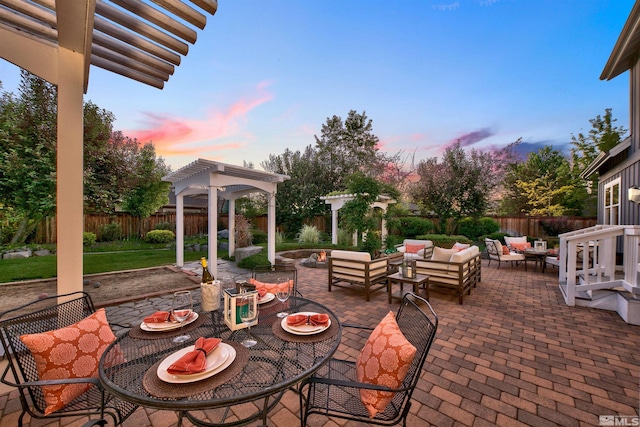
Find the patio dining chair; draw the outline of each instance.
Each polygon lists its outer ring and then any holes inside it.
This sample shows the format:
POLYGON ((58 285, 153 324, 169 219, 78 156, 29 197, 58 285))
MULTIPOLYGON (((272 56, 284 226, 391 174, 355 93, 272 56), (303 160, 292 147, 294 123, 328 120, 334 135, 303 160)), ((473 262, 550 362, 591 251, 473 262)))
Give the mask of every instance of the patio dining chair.
POLYGON ((51 418, 88 416, 93 418, 84 425, 106 425, 105 415, 111 417, 115 425, 121 424, 137 407, 105 393, 97 377, 97 368, 100 357, 111 339, 115 339, 103 309, 96 311, 89 295, 83 292, 76 292, 68 294, 46 297, 0 313, 0 337, 8 363, 0 379, 2 383, 17 388, 22 408, 17 424, 22 427, 25 414, 29 414, 32 418, 51 418), (65 376, 62 372, 77 372, 84 369, 94 371, 86 377, 65 376))
MULTIPOLYGON (((438 317, 426 300, 412 293, 407 293, 404 297, 395 319, 397 325, 389 326, 388 319, 394 319, 390 314, 378 325, 357 361, 336 359, 332 358, 311 377, 302 381, 300 389, 301 426, 305 426, 310 415, 315 414, 378 425, 394 425, 402 421, 405 426, 411 403, 412 394, 420 377, 424 363, 437 331, 438 317), (375 338, 387 333, 395 338, 387 342, 384 351, 397 351, 389 346, 400 344, 398 338, 402 334, 409 343, 415 347, 415 355, 411 361, 401 358, 407 370, 403 379, 399 373, 395 381, 399 384, 396 388, 380 385, 385 381, 358 381, 362 378, 363 366, 367 365, 366 358, 374 355, 378 346, 373 344, 375 338), (393 330, 397 327, 401 333, 393 330), (375 408, 372 413, 372 404, 375 408)), ((360 329, 374 329, 357 326, 349 326, 360 329)), ((398 349, 398 354, 402 354, 403 350, 398 349)))
POLYGON ((302 296, 298 289, 297 276, 297 270, 295 266, 285 265, 265 265, 254 267, 252 271, 252 279, 265 284, 277 284, 279 280, 293 280, 293 287, 291 291, 292 295, 302 296))

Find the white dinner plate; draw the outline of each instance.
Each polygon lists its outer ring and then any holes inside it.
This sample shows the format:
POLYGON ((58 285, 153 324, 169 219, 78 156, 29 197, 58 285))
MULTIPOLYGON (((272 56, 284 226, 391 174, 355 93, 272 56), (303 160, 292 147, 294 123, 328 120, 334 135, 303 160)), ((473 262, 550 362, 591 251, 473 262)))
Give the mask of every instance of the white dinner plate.
MULTIPOLYGON (((181 326, 179 322, 171 321, 172 322, 154 323, 149 323, 141 322, 140 328, 145 331, 154 332, 162 332, 180 328, 181 326)), ((199 316, 197 312, 193 312, 191 316, 185 321, 183 325, 185 326, 197 320, 199 316)))
MULTIPOLYGON (((311 335, 323 332, 331 326, 331 321, 329 318, 329 323, 325 326, 314 326, 306 324, 299 326, 289 326, 287 323, 287 316, 281 320, 281 325, 284 330, 290 333, 297 335, 311 335)), ((308 315, 319 314, 314 312, 298 312, 290 315, 299 314, 310 316, 308 315)))
POLYGON ((271 301, 274 300, 275 296, 273 293, 266 293, 262 298, 258 300, 258 304, 263 304, 271 301))
POLYGON ((167 368, 185 354, 195 349, 193 345, 180 350, 170 355, 161 362, 157 369, 158 378, 169 383, 189 383, 198 381, 209 378, 227 368, 235 359, 236 355, 236 351, 231 345, 221 342, 212 353, 206 356, 207 366, 204 371, 196 374, 176 375, 168 373, 167 368))

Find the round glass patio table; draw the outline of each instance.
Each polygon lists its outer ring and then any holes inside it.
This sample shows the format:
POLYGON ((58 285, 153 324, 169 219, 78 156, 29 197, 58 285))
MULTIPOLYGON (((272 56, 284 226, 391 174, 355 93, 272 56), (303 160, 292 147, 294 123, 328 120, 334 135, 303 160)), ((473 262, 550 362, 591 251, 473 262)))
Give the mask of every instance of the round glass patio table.
MULTIPOLYGON (((107 348, 100 361, 99 378, 106 391, 126 401, 145 407, 177 411, 180 421, 185 416, 196 425, 242 425, 261 418, 265 426, 267 414, 278 402, 285 391, 311 375, 329 360, 339 346, 341 335, 341 325, 334 313, 325 306, 310 300, 294 296, 289 299, 287 308, 290 313, 301 312, 327 313, 331 322, 330 328, 318 335, 287 335, 279 325, 282 320, 276 316, 282 307, 279 302, 261 305, 258 324, 251 327, 250 333, 259 343, 245 350, 243 346, 234 345, 244 355, 244 366, 231 365, 238 374, 211 389, 199 390, 186 396, 168 397, 149 392, 148 380, 157 369, 158 363, 168 356, 185 347, 192 345, 198 337, 217 337, 230 344, 239 343, 246 337, 247 329, 231 331, 224 322, 221 310, 209 312, 199 312, 198 324, 187 330, 192 339, 182 344, 175 344, 170 336, 151 337, 152 332, 141 338, 133 329, 118 338, 107 348), (257 410, 240 420, 226 421, 233 411, 233 406, 253 402, 257 410), (214 413, 221 418, 213 422, 200 419, 205 409, 208 418, 214 413)), ((169 384, 167 389, 179 389, 182 384, 169 384)))

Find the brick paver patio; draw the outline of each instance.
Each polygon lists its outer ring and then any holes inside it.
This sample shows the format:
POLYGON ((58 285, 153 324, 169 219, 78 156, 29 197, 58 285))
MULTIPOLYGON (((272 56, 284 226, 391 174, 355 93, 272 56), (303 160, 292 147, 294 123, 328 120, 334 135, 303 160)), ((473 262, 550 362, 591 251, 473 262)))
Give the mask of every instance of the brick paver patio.
MULTIPOLYGON (((598 426, 600 415, 637 416, 640 403, 640 327, 628 325, 614 312, 566 306, 558 289, 556 268, 543 273, 505 265, 498 270, 495 263, 488 267, 486 259, 483 263, 481 284, 459 305, 456 297, 431 291, 431 303, 440 320, 439 330, 415 392, 408 426, 598 426)), ((358 292, 340 288, 327 293, 327 270, 299 267, 299 289, 305 296, 329 306, 343 322, 375 325, 388 311, 397 309, 398 303, 388 304, 386 294, 381 292, 374 295, 368 304, 358 292)), ((166 308, 168 298, 155 298, 108 308, 109 319, 114 322, 132 321, 158 308, 166 308)), ((289 391, 269 416, 269 426, 299 426, 297 395, 289 391)), ((125 427, 153 426, 166 427, 176 425, 177 418, 174 412, 140 409, 124 423, 125 427)), ((0 396, 0 426, 16 426, 20 406, 14 391, 0 396)), ((355 358, 367 337, 345 332, 338 356, 355 358)), ((312 415, 309 426, 338 426, 355 424, 312 415)), ((56 422, 31 421, 27 426, 80 426, 83 419, 56 422)))

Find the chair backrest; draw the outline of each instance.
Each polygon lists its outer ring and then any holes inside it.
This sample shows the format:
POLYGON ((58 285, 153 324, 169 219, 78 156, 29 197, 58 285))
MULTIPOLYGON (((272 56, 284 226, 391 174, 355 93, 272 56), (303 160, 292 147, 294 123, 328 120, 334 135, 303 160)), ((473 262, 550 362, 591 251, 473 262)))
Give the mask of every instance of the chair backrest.
POLYGON ((430 348, 434 341, 438 326, 438 317, 427 300, 410 292, 404 295, 403 300, 396 316, 396 320, 400 329, 407 339, 417 350, 413 361, 409 368, 401 386, 398 388, 403 388, 407 391, 396 393, 391 404, 388 405, 385 412, 394 410, 394 408, 400 411, 409 401, 419 378, 430 348), (425 307, 424 311, 421 307, 425 307))
POLYGON ((488 255, 492 258, 497 259, 499 259, 500 255, 502 255, 502 247, 498 248, 495 241, 491 239, 485 238, 485 244, 487 251, 488 255))
POLYGON ((297 275, 297 270, 295 266, 287 265, 281 265, 277 264, 273 265, 256 266, 252 271, 252 278, 263 283, 278 283, 278 279, 293 280, 293 289, 292 294, 296 294, 301 296, 298 290, 297 275))
MULTIPOLYGON (((12 373, 17 383, 29 382, 38 380, 38 373, 35 361, 28 349, 19 338, 21 335, 45 332, 72 325, 96 311, 89 295, 84 292, 75 292, 69 294, 52 296, 34 301, 17 308, 8 310, 0 313, 0 337, 12 373), (66 301, 59 304, 59 300, 66 301)), ((27 388, 34 406, 38 411, 43 412, 46 405, 40 386, 27 388)), ((25 396, 25 388, 18 388, 19 392, 25 396)))

